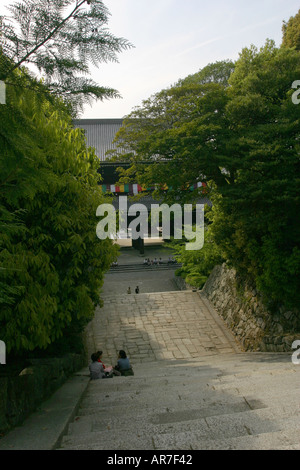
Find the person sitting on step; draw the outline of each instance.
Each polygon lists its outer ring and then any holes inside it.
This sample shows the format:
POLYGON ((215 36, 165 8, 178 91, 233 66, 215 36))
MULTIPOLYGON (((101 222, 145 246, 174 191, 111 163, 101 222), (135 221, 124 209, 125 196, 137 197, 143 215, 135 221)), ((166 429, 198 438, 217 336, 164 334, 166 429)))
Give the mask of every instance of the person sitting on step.
POLYGON ((110 378, 113 376, 111 375, 106 375, 102 362, 98 362, 99 355, 97 353, 93 353, 91 356, 91 361, 92 361, 89 366, 90 376, 91 379, 93 380, 106 378, 110 378))
POLYGON ((119 352, 117 364, 114 368, 116 370, 120 372, 122 376, 125 376, 134 375, 134 373, 128 357, 127 356, 125 351, 124 350, 120 350, 119 352))

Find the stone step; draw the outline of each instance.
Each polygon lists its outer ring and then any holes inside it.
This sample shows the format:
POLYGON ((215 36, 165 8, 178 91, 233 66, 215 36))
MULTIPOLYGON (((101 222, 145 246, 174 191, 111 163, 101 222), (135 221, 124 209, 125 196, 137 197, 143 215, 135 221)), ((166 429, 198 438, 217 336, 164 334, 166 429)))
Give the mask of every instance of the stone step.
POLYGON ((267 406, 271 403, 277 404, 284 395, 286 405, 297 403, 297 392, 299 392, 299 387, 295 386, 288 389, 278 388, 270 391, 260 388, 255 391, 234 389, 229 393, 223 390, 215 392, 208 388, 203 387, 198 389, 195 386, 192 391, 189 387, 179 388, 172 392, 167 389, 161 390, 155 395, 146 391, 126 392, 112 392, 108 391, 101 394, 87 395, 81 404, 80 410, 84 410, 88 408, 100 408, 112 406, 114 409, 126 405, 127 410, 134 409, 139 410, 145 407, 152 408, 153 395, 155 398, 155 406, 159 408, 178 409, 192 409, 201 406, 205 407, 212 403, 227 403, 241 399, 246 401, 250 409, 261 408, 267 406))
POLYGON ((277 448, 277 450, 300 450, 300 443, 295 443, 297 444, 282 445, 284 446, 280 445, 277 448))
POLYGON ((158 271, 166 273, 167 272, 174 272, 179 266, 166 267, 161 266, 157 267, 153 267, 143 268, 144 267, 138 268, 129 268, 121 269, 123 268, 109 270, 105 275, 110 277, 115 277, 119 276, 134 273, 132 274, 140 273, 144 274, 145 270, 149 271, 153 274, 158 271))
MULTIPOLYGON (((198 421, 212 417, 225 416, 228 420, 228 416, 238 413, 242 413, 254 411, 248 401, 242 398, 237 399, 225 400, 222 402, 214 402, 202 404, 198 403, 194 403, 194 407, 174 407, 173 409, 154 406, 142 408, 126 408, 126 415, 124 415, 124 406, 116 406, 113 412, 107 407, 98 408, 93 408, 93 413, 82 415, 78 414, 74 423, 70 424, 69 435, 77 435, 83 432, 90 432, 102 429, 104 433, 107 429, 124 430, 130 430, 140 427, 142 423, 149 430, 156 431, 158 427, 162 428, 175 426, 179 423, 184 426, 187 422, 198 421)), ((266 411, 274 417, 278 417, 282 420, 293 418, 297 407, 297 403, 286 405, 278 402, 266 411)), ((255 403, 255 410, 266 410, 267 406, 262 403, 255 403)))
POLYGON ((224 399, 224 397, 244 397, 250 403, 255 399, 257 403, 261 402, 269 403, 283 396, 294 402, 294 394, 298 398, 300 384, 299 375, 293 369, 285 371, 273 369, 273 372, 251 373, 230 374, 225 375, 216 370, 209 375, 209 369, 205 369, 198 375, 191 376, 167 375, 151 377, 150 381, 147 377, 116 377, 107 380, 91 381, 80 408, 90 408, 99 403, 112 408, 124 404, 128 409, 132 407, 137 409, 151 403, 155 395, 156 406, 177 407, 184 407, 191 408, 192 403, 199 402, 204 403, 208 401, 224 399))
POLYGON ((123 294, 114 293, 110 294, 103 294, 103 299, 106 299, 114 301, 121 301, 122 299, 126 300, 127 299, 132 299, 134 295, 136 299, 141 299, 142 297, 159 300, 165 300, 163 299, 171 300, 176 297, 181 300, 189 299, 191 302, 195 295, 195 302, 197 298, 196 296, 197 294, 191 289, 186 290, 181 290, 148 292, 144 292, 137 294, 133 292, 130 297, 128 294, 121 293, 123 294))
MULTIPOLYGON (((124 416, 117 421, 97 419, 91 420, 78 420, 72 429, 72 433, 63 438, 62 447, 69 449, 69 445, 74 446, 92 444, 97 444, 101 438, 101 448, 105 449, 109 443, 114 445, 114 449, 137 449, 141 447, 131 447, 132 441, 135 445, 147 444, 147 449, 181 449, 183 444, 189 448, 196 442, 218 440, 241 437, 246 437, 268 433, 274 433, 284 431, 294 431, 295 436, 299 437, 300 424, 294 408, 272 407, 273 408, 247 411, 239 411, 227 414, 204 417, 196 417, 194 412, 186 415, 177 413, 177 418, 171 415, 171 421, 168 413, 154 415, 144 414, 134 421, 127 419, 124 411, 124 416), (152 436, 151 445, 148 436, 152 436)), ((295 439, 293 444, 300 442, 295 439)))
MULTIPOLYGON (((177 451, 204 450, 300 450, 299 437, 297 430, 289 430, 279 431, 254 435, 240 436, 232 438, 213 439, 211 440, 202 438, 197 440, 196 437, 190 441, 186 442, 185 435, 177 437, 184 439, 175 444, 173 435, 169 436, 169 440, 165 435, 165 443, 161 448, 157 447, 157 443, 154 438, 149 436, 145 438, 141 437, 134 438, 133 442, 129 442, 127 447, 120 441, 116 438, 114 442, 114 450, 149 450, 162 451, 173 450, 177 451)), ((102 435, 100 432, 97 439, 90 441, 88 438, 85 442, 69 444, 62 448, 62 450, 104 450, 111 449, 111 440, 102 439, 102 435)))
MULTIPOLYGON (((286 353, 279 353, 277 357, 277 362, 269 362, 267 359, 263 362, 256 361, 243 353, 237 354, 230 353, 225 355, 215 354, 211 354, 193 359, 190 358, 185 360, 181 359, 176 360, 146 361, 143 363, 138 362, 134 363, 130 358, 136 375, 129 380, 135 380, 145 377, 151 377, 151 380, 157 377, 166 376, 189 376, 197 374, 210 374, 214 375, 217 371, 218 373, 243 374, 274 374, 287 373, 287 371, 292 371, 296 373, 300 373, 299 367, 291 362, 291 355, 286 353)), ((88 368, 86 368, 86 374, 89 373, 88 368)), ((114 380, 118 378, 114 377, 114 380)))
POLYGON ((174 448, 174 436, 164 436, 164 442, 158 442, 154 439, 156 450, 170 449, 185 450, 300 450, 299 437, 299 429, 286 429, 282 431, 277 431, 258 434, 227 438, 225 435, 223 439, 199 439, 195 438, 189 441, 188 445, 178 442, 178 446, 174 448))
POLYGON ((248 372, 241 372, 233 374, 223 372, 217 369, 211 371, 207 370, 193 372, 193 374, 184 372, 173 375, 165 373, 147 378, 146 376, 115 377, 105 380, 91 381, 89 389, 87 393, 99 393, 102 391, 127 391, 135 393, 141 386, 141 390, 148 390, 150 394, 158 387, 161 389, 168 389, 172 393, 171 387, 179 388, 189 386, 189 387, 196 386, 202 389, 207 387, 212 390, 225 390, 235 388, 240 388, 251 387, 261 388, 265 386, 284 390, 300 386, 300 375, 292 369, 285 370, 277 370, 275 369, 271 372, 262 371, 248 372))
POLYGON ((145 436, 133 435, 129 436, 125 431, 123 437, 118 434, 112 433, 108 436, 103 434, 103 432, 82 434, 81 437, 76 439, 71 437, 69 441, 64 437, 59 450, 135 450, 133 451, 142 450, 151 450, 155 449, 153 442, 153 436, 145 436))
POLYGON ((90 382, 74 422, 69 425, 68 435, 63 438, 62 449, 98 449, 133 450, 230 449, 274 449, 280 446, 290 450, 299 444, 299 369, 290 363, 287 355, 235 355, 231 354, 220 358, 213 357, 188 361, 189 367, 186 367, 186 361, 165 361, 161 363, 149 363, 149 367, 136 366, 136 372, 143 374, 130 377, 115 377, 111 379, 90 382), (270 361, 259 362, 264 357, 270 361), (187 372, 190 368, 193 374, 187 372), (288 439, 286 432, 290 433, 288 439))
POLYGON ((136 264, 128 265, 121 265, 110 268, 110 269, 107 274, 111 275, 129 272, 143 272, 143 273, 151 271, 175 270, 183 266, 179 263, 162 263, 164 264, 154 265, 140 265, 136 264))
POLYGON ((189 367, 186 367, 185 361, 165 361, 161 363, 149 363, 149 367, 136 366, 136 372, 144 374, 130 377, 115 377, 111 379, 90 382, 74 422, 69 425, 68 435, 62 439, 62 449, 168 450, 199 449, 273 449, 281 446, 289 450, 298 445, 300 424, 299 415, 299 369, 288 361, 288 355, 273 355, 265 356, 270 362, 261 363, 262 355, 244 355, 228 355, 221 358, 212 357, 199 360, 188 361, 189 367), (193 374, 186 372, 193 369, 193 374))
MULTIPOLYGON (((241 397, 231 397, 225 396, 223 397, 218 397, 218 400, 214 399, 199 400, 198 402, 187 403, 177 400, 177 403, 160 403, 154 406, 150 404, 145 404, 144 406, 140 406, 134 403, 126 406, 126 414, 130 419, 135 420, 137 416, 141 416, 143 413, 148 416, 152 416, 159 414, 168 413, 171 420, 173 415, 176 419, 177 412, 181 415, 185 413, 188 415, 197 411, 197 416, 209 416, 217 414, 225 414, 229 411, 248 411, 252 408, 257 407, 263 408, 265 406, 263 402, 259 402, 241 397)), ((113 415, 110 408, 99 400, 99 404, 95 403, 85 404, 78 410, 77 417, 81 417, 89 419, 98 415, 103 419, 109 419, 111 422, 114 418, 118 419, 124 415, 124 405, 120 404, 116 404, 113 408, 113 415)))
MULTIPOLYGON (((248 411, 255 408, 257 409, 266 407, 265 403, 237 396, 230 396, 224 395, 217 397, 207 397, 203 399, 199 396, 199 400, 187 403, 178 400, 174 403, 168 402, 155 404, 151 403, 145 403, 144 406, 140 406, 134 402, 126 405, 126 417, 130 415, 130 420, 135 420, 144 415, 151 418, 151 420, 157 421, 159 416, 165 416, 165 420, 173 421, 177 419, 177 415, 185 419, 188 415, 190 420, 194 415, 195 418, 211 416, 218 414, 226 414, 239 411, 248 411)), ((114 419, 119 420, 124 414, 124 404, 115 404, 112 408, 106 404, 104 399, 96 403, 84 403, 77 413, 77 417, 81 417, 86 421, 100 418, 101 420, 108 419, 112 422, 114 419)))
POLYGON ((89 407, 94 404, 102 403, 106 406, 114 407, 120 405, 126 406, 128 410, 131 407, 138 409, 144 406, 150 406, 154 396, 156 405, 160 407, 191 407, 191 403, 208 401, 213 400, 217 401, 227 396, 236 397, 244 397, 251 404, 255 399, 257 403, 269 403, 281 396, 285 396, 293 401, 294 394, 300 390, 298 386, 272 388, 268 390, 264 388, 252 387, 253 388, 246 387, 243 389, 232 388, 231 390, 213 390, 208 387, 195 387, 192 391, 188 386, 184 388, 179 388, 172 392, 168 388, 160 390, 155 395, 154 391, 149 393, 148 390, 127 391, 115 392, 107 391, 103 393, 88 394, 82 403, 82 407, 89 407))
POLYGON ((201 293, 190 290, 152 293, 109 295, 103 296, 104 305, 94 323, 94 331, 100 331, 94 337, 95 344, 100 345, 107 358, 114 358, 116 341, 126 346, 135 375, 130 377, 115 377, 105 380, 91 381, 83 397, 74 420, 69 426, 67 435, 62 438, 61 449, 168 450, 219 449, 272 449, 280 446, 289 449, 299 444, 299 405, 300 371, 299 366, 292 364, 290 353, 244 353, 236 343, 234 337, 226 328, 211 306, 202 298, 201 293), (175 360, 171 351, 178 337, 183 356, 175 360), (197 342, 197 355, 193 357, 193 351, 184 351, 185 346, 195 338, 197 342), (161 359, 156 361, 152 356, 159 356, 161 351, 161 359), (108 331, 112 336, 107 339, 108 331))
MULTIPOLYGON (((208 423, 210 418, 219 419, 215 426, 222 430, 242 413, 244 419, 236 424, 238 432, 255 433, 245 422, 245 418, 250 411, 263 413, 267 410, 270 423, 275 423, 294 428, 299 419, 294 416, 299 403, 299 375, 296 367, 285 362, 287 358, 280 355, 279 359, 283 361, 278 363, 273 362, 267 369, 261 365, 261 370, 253 370, 254 361, 250 371, 238 369, 232 373, 233 365, 238 363, 228 356, 221 361, 221 368, 206 365, 198 367, 203 361, 190 361, 198 375, 186 374, 186 367, 179 372, 180 367, 170 366, 170 361, 163 363, 151 363, 145 373, 151 368, 157 372, 158 376, 115 377, 111 379, 91 382, 83 400, 76 421, 70 427, 71 436, 88 432, 93 434, 101 427, 105 432, 105 426, 110 430, 132 430, 133 434, 142 426, 154 435, 166 434, 168 427, 177 433, 187 426, 187 431, 194 425, 196 433, 199 424, 208 423), (222 368, 228 369, 226 374, 222 368), (222 425, 222 415, 225 420, 222 425)), ((262 432, 269 432, 269 427, 263 428, 262 432)), ((158 448, 156 443, 153 448, 158 448)), ((65 443, 69 442, 67 437, 65 443)))

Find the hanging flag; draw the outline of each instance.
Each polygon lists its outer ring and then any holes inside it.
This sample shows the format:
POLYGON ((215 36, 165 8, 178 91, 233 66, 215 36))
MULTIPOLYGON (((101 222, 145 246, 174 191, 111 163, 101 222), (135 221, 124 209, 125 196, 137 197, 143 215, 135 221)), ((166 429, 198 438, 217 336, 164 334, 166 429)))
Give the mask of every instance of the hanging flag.
MULTIPOLYGON (((118 186, 116 185, 104 184, 100 185, 103 193, 109 192, 114 193, 127 193, 135 195, 141 192, 150 191, 157 189, 164 190, 168 190, 168 189, 172 190, 172 186, 168 187, 165 183, 164 185, 156 184, 153 186, 147 187, 143 185, 130 183, 128 184, 122 184, 118 186)), ((198 182, 192 185, 188 185, 185 187, 181 187, 182 190, 188 190, 192 191, 198 188, 202 188, 202 192, 205 193, 207 192, 207 183, 198 182)))

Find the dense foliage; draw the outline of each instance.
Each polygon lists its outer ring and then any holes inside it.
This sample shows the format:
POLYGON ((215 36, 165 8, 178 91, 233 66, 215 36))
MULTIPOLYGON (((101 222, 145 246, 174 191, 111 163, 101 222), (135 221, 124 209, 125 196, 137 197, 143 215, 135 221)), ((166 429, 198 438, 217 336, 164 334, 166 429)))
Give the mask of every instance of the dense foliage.
POLYGON ((75 339, 93 315, 95 305, 100 302, 99 293, 104 274, 116 256, 116 246, 109 240, 100 241, 96 235, 96 208, 104 201, 99 191, 98 159, 92 149, 88 149, 82 131, 73 128, 71 120, 87 101, 120 96, 116 90, 98 85, 89 78, 91 63, 95 66, 108 61, 117 61, 117 54, 131 46, 127 40, 113 36, 107 28, 109 12, 101 0, 23 0, 8 6, 7 15, 0 17, 0 210, 0 339, 6 343, 8 353, 20 355, 27 351, 49 351, 68 350, 68 343, 75 339))
POLYGON ((300 50, 300 9, 297 14, 293 17, 290 18, 288 22, 283 22, 282 33, 283 31, 283 37, 282 44, 284 47, 288 47, 290 48, 294 47, 298 50, 300 50))
MULTIPOLYGON (((219 255, 260 290, 269 306, 283 304, 289 308, 299 307, 299 291, 298 287, 300 254, 299 243, 299 172, 300 106, 295 105, 292 99, 294 81, 300 78, 300 51, 283 43, 278 49, 272 40, 268 40, 260 50, 253 46, 243 49, 236 63, 224 62, 209 65, 194 76, 190 76, 168 89, 160 92, 145 101, 127 117, 117 137, 117 143, 126 151, 118 158, 132 161, 132 168, 122 178, 133 176, 146 185, 157 183, 166 184, 172 189, 168 191, 167 200, 178 198, 183 202, 199 197, 199 193, 186 191, 187 186, 198 181, 207 182, 214 205, 208 240, 216 249, 210 253, 212 260, 219 255), (141 160, 152 165, 140 164, 141 160)), ((206 255, 205 251, 194 254, 180 254, 190 273, 206 272, 194 266, 202 263, 206 255)))
POLYGON ((299 164, 300 110, 291 100, 291 85, 296 76, 300 76, 300 53, 292 49, 276 48, 272 42, 267 42, 265 47, 258 51, 253 47, 242 52, 229 82, 231 86, 228 92, 230 98, 226 110, 230 125, 230 137, 228 143, 234 151, 232 161, 235 168, 235 177, 233 183, 218 189, 222 196, 219 201, 219 210, 222 215, 215 224, 215 240, 225 251, 227 258, 238 270, 254 279, 258 288, 265 296, 267 303, 283 303, 288 307, 299 307, 298 283, 300 254, 299 247, 299 164))
MULTIPOLYGON (((177 240, 173 240, 168 244, 174 252, 178 262, 182 263, 182 266, 176 271, 176 275, 183 277, 185 279, 186 283, 194 287, 202 288, 207 280, 213 268, 217 265, 225 262, 225 258, 220 247, 215 242, 212 231, 213 225, 209 223, 205 228, 205 235, 204 233, 205 242, 201 250, 186 250, 184 244, 177 240)), ((213 210, 206 206, 205 211, 207 217, 208 212, 211 218, 213 210)))
POLYGON ((95 305, 100 302, 99 295, 104 273, 109 267, 116 254, 116 248, 109 239, 101 241, 96 236, 96 209, 103 201, 99 191, 98 159, 93 150, 87 148, 82 131, 74 128, 62 102, 49 97, 45 88, 43 95, 31 90, 31 79, 23 72, 17 71, 19 86, 7 86, 6 105, 0 106, 0 201, 1 225, 0 254, 0 322, 1 340, 5 342, 9 353, 15 354, 37 349, 45 349, 51 344, 67 342, 73 333, 78 333, 93 316, 95 305))

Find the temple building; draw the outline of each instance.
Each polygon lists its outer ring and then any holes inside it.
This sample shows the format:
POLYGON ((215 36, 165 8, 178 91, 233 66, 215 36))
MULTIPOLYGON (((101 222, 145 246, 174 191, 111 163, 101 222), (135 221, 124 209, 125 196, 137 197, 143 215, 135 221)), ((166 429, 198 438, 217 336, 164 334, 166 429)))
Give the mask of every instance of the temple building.
POLYGON ((101 162, 106 160, 106 151, 117 148, 113 143, 116 134, 122 125, 123 121, 122 119, 80 119, 73 121, 74 127, 81 128, 85 131, 87 141, 87 145, 95 148, 96 154, 101 162))
MULTIPOLYGON (((115 162, 110 162, 107 157, 108 150, 116 150, 117 148, 113 141, 118 131, 122 125, 123 119, 79 119, 73 121, 74 127, 83 129, 86 137, 87 146, 95 148, 95 152, 99 159, 99 173, 101 173, 102 179, 100 186, 103 194, 107 193, 114 195, 113 204, 117 210, 119 206, 118 196, 125 195, 131 196, 144 193, 143 197, 138 201, 146 207, 149 212, 152 203, 161 204, 162 201, 154 200, 148 192, 155 188, 143 188, 139 183, 122 184, 118 185, 118 174, 116 168, 122 166, 127 168, 131 165, 129 163, 115 162)), ((134 245, 143 253, 144 240, 140 239, 131 243, 134 245)), ((205 188, 205 183, 198 182, 191 186, 190 191, 201 187, 205 188)), ((211 204, 208 198, 204 196, 199 200, 199 204, 211 204)), ((128 207, 135 203, 128 200, 128 207)))

